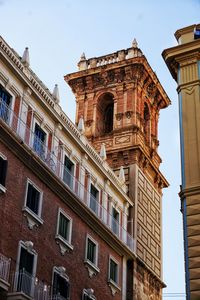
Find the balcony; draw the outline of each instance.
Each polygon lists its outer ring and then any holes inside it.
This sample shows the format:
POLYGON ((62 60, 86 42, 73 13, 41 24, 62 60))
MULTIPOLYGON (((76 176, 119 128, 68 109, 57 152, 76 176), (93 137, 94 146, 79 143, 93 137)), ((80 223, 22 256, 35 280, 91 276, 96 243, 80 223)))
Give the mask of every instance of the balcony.
POLYGON ((34 153, 46 166, 49 169, 63 182, 66 187, 72 191, 76 196, 103 224, 125 245, 133 252, 135 248, 134 241, 133 237, 128 233, 126 229, 119 224, 113 217, 93 196, 68 170, 65 166, 62 161, 60 161, 53 151, 49 151, 47 147, 35 134, 20 118, 16 116, 14 112, 0 99, 0 117, 12 130, 34 153), (111 225, 115 223, 115 226, 111 225))
POLYGON ((11 289, 7 296, 7 300, 28 300, 32 299, 37 300, 49 300, 52 298, 51 295, 51 287, 46 284, 40 281, 35 277, 31 275, 24 270, 23 270, 19 272, 15 272, 12 277, 11 289))
POLYGON ((0 255, 0 288, 4 290, 4 291, 8 291, 9 285, 8 281, 9 281, 10 264, 11 260, 10 259, 6 257, 1 254, 0 255))

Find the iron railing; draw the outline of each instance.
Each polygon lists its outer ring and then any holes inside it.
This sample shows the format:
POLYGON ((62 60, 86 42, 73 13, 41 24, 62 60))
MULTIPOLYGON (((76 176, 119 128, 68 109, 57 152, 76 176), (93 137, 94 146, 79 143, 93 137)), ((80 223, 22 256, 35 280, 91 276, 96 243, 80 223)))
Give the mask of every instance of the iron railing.
POLYGON ((33 276, 27 272, 23 269, 23 270, 14 273, 12 277, 11 289, 10 291, 11 293, 15 292, 22 293, 30 297, 35 300, 47 300, 51 299, 51 287, 46 284, 38 280, 38 278, 33 276))
POLYGON ((6 104, 1 98, 0 100, 0 117, 22 140, 24 144, 31 148, 33 152, 37 155, 54 174, 61 179, 64 184, 77 196, 79 200, 83 203, 103 222, 105 226, 115 234, 119 240, 125 244, 128 248, 134 252, 135 248, 134 241, 133 237, 127 232, 126 228, 120 225, 118 221, 116 221, 107 209, 103 207, 95 197, 83 186, 79 180, 78 180, 70 173, 61 160, 53 151, 49 151, 45 143, 41 142, 41 141, 35 134, 28 125, 23 122, 6 104))
POLYGON ((3 255, 1 253, 0 255, 0 279, 5 280, 3 281, 8 282, 9 279, 10 265, 11 260, 3 255))

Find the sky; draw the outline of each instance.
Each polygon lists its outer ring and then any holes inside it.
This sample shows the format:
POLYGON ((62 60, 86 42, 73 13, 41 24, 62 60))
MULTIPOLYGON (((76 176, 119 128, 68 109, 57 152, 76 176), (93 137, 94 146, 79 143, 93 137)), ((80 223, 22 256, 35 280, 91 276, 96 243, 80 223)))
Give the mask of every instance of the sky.
POLYGON ((168 300, 172 299, 183 300, 185 291, 182 216, 180 210, 180 201, 178 195, 181 183, 180 172, 179 130, 178 109, 178 102, 175 82, 172 78, 162 58, 161 54, 164 49, 177 45, 174 35, 176 30, 189 25, 200 23, 200 0, 139 0, 33 0, 0 0, 0 34, 7 42, 13 48, 22 56, 25 47, 29 46, 30 60, 30 67, 47 86, 51 91, 56 83, 58 83, 62 107, 73 122, 75 118, 75 98, 62 77, 66 74, 77 71, 77 64, 82 53, 85 52, 87 58, 108 54, 121 49, 129 48, 134 38, 137 38, 138 45, 145 55, 171 100, 172 104, 160 113, 159 126, 159 135, 160 145, 158 150, 162 160, 161 170, 169 182, 171 187, 164 190, 162 206, 163 214, 163 279, 167 286, 163 291, 164 295, 163 299, 168 300))

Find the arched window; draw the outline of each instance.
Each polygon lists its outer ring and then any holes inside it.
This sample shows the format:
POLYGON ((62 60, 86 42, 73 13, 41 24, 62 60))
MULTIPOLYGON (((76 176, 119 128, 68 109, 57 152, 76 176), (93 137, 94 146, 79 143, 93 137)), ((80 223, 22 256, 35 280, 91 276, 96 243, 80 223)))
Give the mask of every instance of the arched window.
POLYGON ((113 129, 113 120, 114 106, 114 102, 113 95, 109 93, 105 93, 107 94, 104 94, 99 98, 97 103, 96 120, 96 136, 103 136, 103 135, 111 133, 113 129))
POLYGON ((147 104, 145 102, 144 107, 144 133, 146 141, 149 141, 150 133, 150 114, 149 109, 147 104))
POLYGON ((104 132, 105 134, 111 132, 113 129, 113 110, 114 108, 112 103, 108 105, 107 106, 105 110, 104 125, 104 132))

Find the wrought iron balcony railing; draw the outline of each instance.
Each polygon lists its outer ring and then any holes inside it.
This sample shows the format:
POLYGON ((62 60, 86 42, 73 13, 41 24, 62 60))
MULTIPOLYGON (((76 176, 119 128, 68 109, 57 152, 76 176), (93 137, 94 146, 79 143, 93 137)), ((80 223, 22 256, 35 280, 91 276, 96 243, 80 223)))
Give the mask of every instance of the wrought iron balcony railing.
POLYGON ((22 271, 16 272, 12 275, 12 280, 11 285, 10 294, 15 293, 21 293, 35 300, 47 300, 51 299, 51 287, 44 283, 38 280, 38 278, 33 276, 24 270, 20 270, 22 271))
POLYGON ((10 261, 10 259, 1 254, 0 255, 0 279, 6 282, 10 281, 9 280, 10 264, 11 259, 10 261))
POLYGON ((95 197, 83 186, 81 182, 76 179, 68 170, 60 159, 55 155, 54 151, 49 151, 45 143, 43 143, 27 125, 7 106, 5 102, 0 99, 0 118, 22 139, 23 143, 27 145, 52 172, 74 193, 81 202, 85 204, 110 231, 124 244, 133 252, 135 251, 134 239, 127 231, 111 214, 107 209, 103 207, 95 197))

